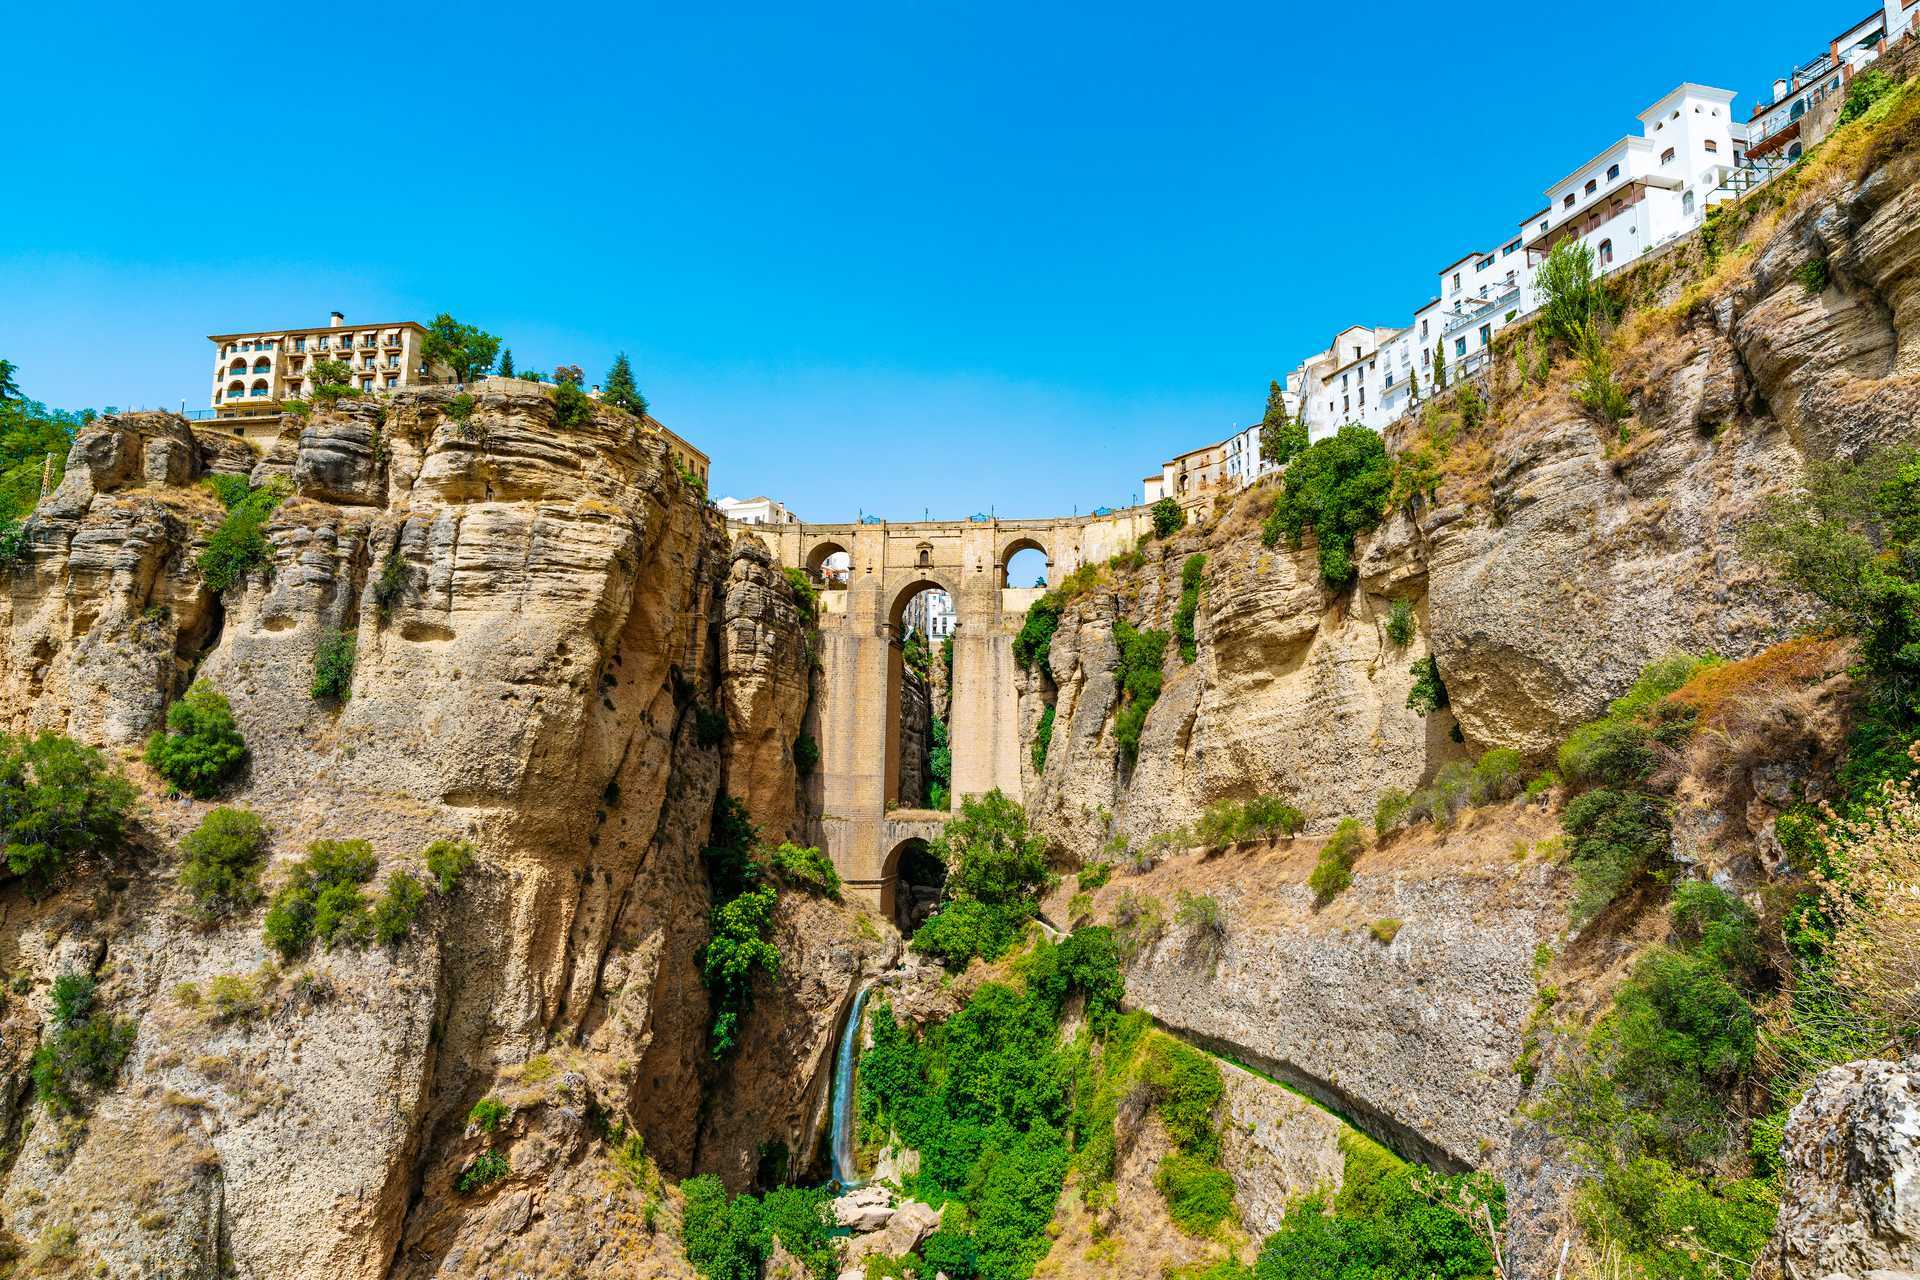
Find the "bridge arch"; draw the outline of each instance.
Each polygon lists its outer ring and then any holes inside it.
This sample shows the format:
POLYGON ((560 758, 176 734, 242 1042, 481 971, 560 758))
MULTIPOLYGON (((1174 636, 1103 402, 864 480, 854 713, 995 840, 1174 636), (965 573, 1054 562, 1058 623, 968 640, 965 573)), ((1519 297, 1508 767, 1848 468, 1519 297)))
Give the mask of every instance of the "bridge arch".
POLYGON ((932 913, 946 879, 946 868, 930 850, 930 840, 917 832, 897 842, 882 862, 883 896, 890 894, 892 900, 883 903, 882 909, 905 934, 909 934, 932 913))
POLYGON ((804 567, 809 577, 818 582, 844 586, 851 578, 852 563, 850 545, 835 539, 823 539, 814 544, 805 557, 804 567), (827 562, 834 556, 846 556, 847 560, 844 574, 837 575, 827 562))
POLYGON ((1005 541, 997 556, 997 584, 1002 587, 1025 586, 1029 584, 1014 581, 1010 570, 1015 557, 1026 551, 1038 552, 1046 565, 1043 575, 1051 586, 1053 559, 1052 553, 1040 538, 1031 534, 1021 534, 1005 541))

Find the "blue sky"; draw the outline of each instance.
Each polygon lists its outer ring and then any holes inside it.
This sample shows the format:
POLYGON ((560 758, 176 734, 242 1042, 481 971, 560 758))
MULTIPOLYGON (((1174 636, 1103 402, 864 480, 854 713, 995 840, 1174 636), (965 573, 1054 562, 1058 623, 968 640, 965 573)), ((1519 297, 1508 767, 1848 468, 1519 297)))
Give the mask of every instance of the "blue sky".
POLYGON ((429 318, 442 309, 504 336, 520 364, 580 363, 595 381, 623 348, 660 418, 712 453, 715 494, 782 496, 805 518, 1051 514, 1132 500, 1149 468, 1259 415, 1267 384, 1346 323, 1404 323, 1436 269, 1465 251, 1496 246, 1553 180, 1637 124, 1633 114, 1686 78, 1735 89, 1741 118, 1770 83, 1872 7, 1868 1, 1756 7, 1625 0, 1600 8, 1426 2, 1362 5, 891 5, 564 8, 408 5, 290 10, 283 6, 33 5, 11 14, 0 113, 11 190, 0 206, 0 346, 28 394, 61 406, 207 404, 210 332, 349 319, 429 318))

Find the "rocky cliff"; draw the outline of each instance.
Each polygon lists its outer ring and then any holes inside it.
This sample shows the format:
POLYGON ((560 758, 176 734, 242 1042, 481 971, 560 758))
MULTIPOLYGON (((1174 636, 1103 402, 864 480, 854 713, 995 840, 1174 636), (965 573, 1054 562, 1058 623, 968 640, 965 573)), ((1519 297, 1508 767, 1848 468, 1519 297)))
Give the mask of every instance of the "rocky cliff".
POLYGON ((29 522, 30 552, 0 591, 0 725, 13 732, 53 729, 115 752, 147 792, 133 852, 36 899, 9 883, 0 946, 11 979, 4 1074, 10 1158, 0 1205, 17 1241, 70 1254, 105 1275, 524 1275, 533 1258, 568 1275, 630 1262, 636 1275, 685 1271, 657 1191, 609 1166, 607 1134, 639 1134, 654 1170, 751 1169, 764 1143, 803 1146, 840 1000, 873 945, 857 940, 853 911, 783 903, 795 944, 788 982, 811 1016, 753 1031, 755 1074, 736 1078, 710 1059, 697 954, 706 937, 707 884, 699 853, 719 793, 739 795, 767 836, 804 835, 808 821, 791 755, 812 679, 800 609, 758 546, 729 549, 719 517, 678 477, 658 432, 612 409, 563 425, 549 396, 532 388, 455 402, 449 390, 402 394, 286 422, 265 448, 164 414, 108 417, 79 434, 64 481, 29 522), (370 840, 385 870, 413 866, 435 838, 470 840, 477 866, 398 949, 326 950, 297 972, 277 969, 255 913, 214 929, 194 923, 177 883, 176 844, 210 805, 167 797, 135 752, 192 676, 226 694, 250 748, 245 774, 225 799, 267 817, 277 869, 317 838, 370 840), (139 1027, 122 1082, 83 1124, 31 1122, 24 1069, 54 976, 79 969, 100 976, 100 1000, 139 1027), (223 595, 207 589, 195 561, 225 514, 203 475, 285 481, 290 495, 267 522, 265 560, 223 595), (513 1108, 497 1144, 511 1172, 482 1195, 458 1194, 451 1183, 486 1144, 467 1111, 489 1095, 513 1108), (357 642, 349 697, 335 705, 310 692, 316 645, 337 630, 357 642), (258 997, 242 1015, 210 1008, 197 996, 223 981, 245 981, 258 997), (708 1110, 715 1089, 730 1090, 730 1116, 708 1110))

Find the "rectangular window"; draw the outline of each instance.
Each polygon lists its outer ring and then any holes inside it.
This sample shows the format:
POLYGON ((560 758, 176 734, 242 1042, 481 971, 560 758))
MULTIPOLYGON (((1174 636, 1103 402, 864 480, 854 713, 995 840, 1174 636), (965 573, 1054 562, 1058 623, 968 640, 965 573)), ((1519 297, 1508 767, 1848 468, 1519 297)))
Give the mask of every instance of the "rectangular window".
POLYGON ((1707 139, 1704 144, 1706 152, 1713 153, 1718 153, 1717 141, 1713 139, 1707 139))
POLYGON ((294 345, 293 349, 297 352, 304 352, 306 348, 305 345, 305 339, 301 337, 294 338, 294 345))
POLYGON ((1572 207, 1576 199, 1575 193, 1569 192, 1563 198, 1563 207, 1572 207))
POLYGON ((1461 285, 1461 273, 1455 272, 1452 277, 1452 289, 1457 292, 1461 285))
POLYGON ((1480 338, 1483 348, 1490 345, 1491 341, 1491 325, 1483 325, 1480 329, 1480 338))
POLYGON ((1365 394, 1365 386, 1359 387, 1358 398, 1358 402, 1363 410, 1366 403, 1365 394))
POLYGON ((1423 367, 1429 365, 1431 360, 1431 353, 1427 348, 1423 347, 1421 351, 1421 359, 1423 367))
POLYGON ((385 387, 391 389, 398 387, 398 376, 390 375, 385 378, 385 387))
POLYGON ((1456 356, 1464 356, 1467 351, 1467 339, 1463 336, 1456 337, 1456 356))
POLYGON ((1429 335, 1429 321, 1423 318, 1421 322, 1420 331, 1423 340, 1429 335))
POLYGON ((363 391, 370 392, 374 389, 374 379, 370 377, 362 379, 361 387, 363 391))
POLYGON ((1661 160, 1661 164, 1664 165, 1673 161, 1675 157, 1675 149, 1669 148, 1662 153, 1661 160))
POLYGON ((1351 406, 1350 397, 1342 396, 1342 409, 1343 413, 1349 411, 1351 406))

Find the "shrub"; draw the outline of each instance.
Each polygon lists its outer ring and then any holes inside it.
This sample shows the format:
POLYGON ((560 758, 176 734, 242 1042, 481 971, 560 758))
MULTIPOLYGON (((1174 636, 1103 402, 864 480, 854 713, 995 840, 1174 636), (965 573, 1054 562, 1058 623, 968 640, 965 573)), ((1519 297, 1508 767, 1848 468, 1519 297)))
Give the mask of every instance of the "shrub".
POLYGON ((1037 774, 1044 773, 1048 750, 1055 722, 1055 706, 1049 703, 1044 708, 1037 726, 1031 757, 1034 770, 1037 774))
POLYGON ((466 1165, 454 1181, 454 1190, 463 1195, 474 1194, 507 1177, 511 1170, 506 1157, 497 1151, 490 1149, 481 1153, 466 1165))
POLYGON ((377 617, 383 623, 389 620, 395 607, 403 602, 408 591, 409 579, 405 560, 397 543, 389 552, 383 561, 380 573, 375 581, 372 592, 375 603, 377 617))
POLYGON ((1437 660, 1431 655, 1414 662, 1409 671, 1414 680, 1406 701, 1408 708, 1423 716, 1428 716, 1448 705, 1448 695, 1437 666, 1437 660))
POLYGON ((593 401, 575 380, 562 379, 555 384, 551 393, 555 410, 555 424, 562 427, 579 427, 592 419, 593 401))
POLYGON ((71 1026, 84 1018, 92 1011, 98 983, 91 973, 80 971, 68 971, 56 976, 51 988, 50 999, 54 1024, 59 1027, 71 1026))
POLYGON ((1519 751, 1507 748, 1492 748, 1483 754, 1473 767, 1469 785, 1470 801, 1476 805, 1500 802, 1520 794, 1523 784, 1524 761, 1519 751))
POLYGON ((244 809, 221 807, 211 810, 181 842, 183 860, 179 880, 192 895, 201 914, 211 918, 246 909, 260 900, 259 874, 268 854, 269 840, 265 825, 257 815, 244 809))
POLYGON ((1635 883, 1667 855, 1670 827, 1665 803, 1650 795, 1601 788, 1574 798, 1562 816, 1562 825, 1572 840, 1570 860, 1576 876, 1576 892, 1572 915, 1576 923, 1587 921, 1635 883))
POLYGON ((1411 602, 1401 596, 1391 600, 1385 631, 1390 642, 1397 647, 1403 648, 1411 642, 1416 633, 1416 619, 1411 602))
POLYGON ((474 1104, 468 1115, 468 1124, 484 1133, 493 1134, 512 1116, 512 1109, 504 1103, 494 1097, 485 1097, 474 1104))
POLYGON ((772 885, 755 890, 748 890, 712 908, 709 918, 711 937, 700 953, 701 974, 713 1008, 713 1023, 710 1034, 711 1055, 718 1061, 736 1049, 742 1021, 752 1004, 752 984, 755 973, 778 974, 780 953, 769 939, 778 892, 772 885))
POLYGON ((1029 606, 1020 630, 1012 641, 1013 656, 1023 669, 1030 671, 1037 667, 1043 671, 1048 669, 1051 641, 1057 629, 1064 602, 1061 596, 1054 592, 1049 592, 1029 606))
POLYGON ((1083 890, 1092 891, 1105 886, 1110 880, 1113 868, 1111 863, 1101 862, 1082 867, 1076 877, 1078 887, 1083 890))
POLYGON ((950 869, 946 888, 952 896, 1003 905, 1030 903, 1054 881, 1047 868, 1046 840, 1029 830, 1023 808, 996 788, 982 795, 964 798, 959 816, 949 821, 928 849, 950 869))
POLYGON ((231 510, 247 497, 251 490, 247 476, 238 474, 210 474, 204 478, 203 483, 220 501, 225 509, 231 510))
POLYGON ((104 1010, 91 1010, 92 991, 89 979, 85 1012, 75 1011, 72 1017, 63 1021, 57 1008, 53 1026, 36 1051, 29 1069, 37 1098, 54 1114, 83 1114, 96 1094, 113 1086, 133 1046, 138 1031, 132 1020, 116 1019, 104 1010))
POLYGON ((694 707, 695 719, 695 739, 698 746, 709 750, 718 748, 725 739, 728 727, 725 715, 721 711, 699 704, 694 707))
POLYGON ((1309 886, 1321 903, 1329 901, 1351 885, 1353 867, 1364 847, 1364 838, 1359 821, 1353 817, 1342 820, 1320 852, 1317 862, 1309 877, 1309 886))
POLYGON ((459 424, 466 424, 475 411, 476 403, 473 396, 469 393, 462 391, 450 399, 446 407, 446 416, 459 424))
POLYGON ((817 767, 820 759, 820 749, 816 740, 806 733, 801 733, 795 741, 793 748, 793 754, 796 770, 799 776, 804 778, 810 776, 817 767))
POLYGON ((1203 581, 1206 558, 1204 554, 1196 553, 1188 557, 1183 565, 1181 577, 1182 589, 1174 616, 1174 633, 1179 642, 1180 652, 1184 662, 1191 664, 1197 657, 1195 626, 1199 595, 1203 581))
POLYGON ((1386 788, 1377 796, 1374 824, 1377 835, 1383 836, 1398 826, 1406 815, 1411 801, 1410 793, 1401 788, 1386 788))
POLYGON ((354 634, 329 627, 322 634, 315 651, 311 693, 314 700, 344 703, 350 696, 357 651, 357 638, 354 634))
POLYGON ((1186 523, 1186 514, 1177 501, 1170 497, 1163 497, 1152 504, 1150 510, 1154 535, 1159 538, 1164 539, 1179 531, 1186 523))
POLYGON ((1372 922, 1368 927, 1372 936, 1383 945, 1390 945, 1394 940, 1403 926, 1403 922, 1395 918, 1381 918, 1372 922))
POLYGON ((258 976, 239 973, 215 975, 209 982, 209 996, 216 1018, 223 1022, 249 1022, 266 1011, 262 988, 267 984, 258 976))
POLYGON ((1865 116, 1876 103, 1894 90, 1895 82, 1884 72, 1875 66, 1860 72, 1849 82, 1846 95, 1836 124, 1846 124, 1865 116))
POLYGON ((435 839, 424 849, 423 858, 427 871, 435 880, 438 891, 443 894, 451 894, 474 862, 473 845, 467 840, 435 839))
POLYGON ((1327 439, 1310 446, 1287 466, 1283 489, 1263 527, 1263 540, 1271 547, 1284 535, 1295 550, 1301 546, 1305 531, 1312 528, 1317 542, 1320 577, 1326 586, 1338 590, 1349 584, 1357 574, 1351 561, 1354 538, 1373 529, 1385 513, 1392 483, 1390 466, 1381 437, 1366 428, 1349 424, 1327 439))
MULTIPOLYGON (((226 516, 210 535, 196 562, 203 579, 210 590, 220 593, 240 584, 249 573, 267 563, 270 548, 261 527, 290 493, 290 488, 284 480, 277 478, 230 503, 226 516)), ((228 492, 216 490, 226 502, 228 492)))
POLYGON ((1807 294, 1817 296, 1825 291, 1829 282, 1829 263, 1825 257, 1815 257, 1810 259, 1795 270, 1794 275, 1807 294))
POLYGON ((1155 1173, 1154 1184, 1166 1199, 1169 1216, 1177 1227, 1188 1234, 1201 1235, 1209 1234, 1234 1214, 1235 1183, 1231 1174, 1209 1162, 1176 1152, 1163 1157, 1155 1173))
POLYGON ((1161 901, 1149 894, 1138 893, 1129 889, 1122 891, 1113 908, 1112 921, 1122 953, 1130 958, 1159 939, 1164 930, 1164 918, 1161 901))
POLYGON ((1604 337, 1596 328, 1588 326, 1578 331, 1574 340, 1580 360, 1577 379, 1572 394, 1575 401, 1588 410, 1599 422, 1611 426, 1619 423, 1632 414, 1631 402, 1614 377, 1612 357, 1604 337))
POLYGON ((204 800, 212 797, 243 763, 247 751, 226 698, 204 679, 198 680, 167 711, 165 732, 152 735, 146 747, 145 759, 174 789, 204 800))
POLYGON ((841 889, 841 880, 829 856, 816 847, 802 847, 785 841, 770 850, 767 855, 774 870, 784 881, 816 894, 838 901, 841 889))
POLYGON ((1007 904, 991 904, 969 899, 956 899, 945 904, 915 931, 911 944, 913 950, 936 960, 950 970, 962 970, 975 956, 990 962, 1005 954, 1019 939, 1033 910, 1007 904))
POLYGON ((1555 245, 1536 271, 1535 285, 1540 301, 1540 331, 1549 343, 1557 342, 1570 349, 1577 349, 1582 335, 1600 323, 1613 319, 1603 283, 1596 273, 1592 249, 1576 237, 1570 237, 1555 245))
POLYGON ((382 945, 392 947, 402 942, 411 931, 425 898, 426 888, 419 879, 406 871, 395 871, 390 873, 384 892, 371 908, 370 918, 373 937, 382 945))
POLYGON ((1114 635, 1120 658, 1117 680, 1121 690, 1120 707, 1114 722, 1114 737, 1122 760, 1130 766, 1136 761, 1144 723, 1161 690, 1168 634, 1157 630, 1136 630, 1122 619, 1114 623, 1114 635))
POLYGON ((1192 893, 1180 889, 1175 895, 1175 921, 1189 933, 1189 947, 1211 968, 1216 966, 1225 946, 1227 931, 1225 912, 1215 898, 1210 895, 1192 893))
POLYGON ((76 857, 84 853, 117 851, 124 838, 135 791, 97 751, 50 732, 43 732, 29 739, 0 735, 0 836, 4 837, 7 871, 37 887, 49 884, 76 857))
POLYGON ((272 900, 263 925, 264 937, 289 962, 304 954, 316 939, 329 946, 363 946, 373 935, 373 924, 359 886, 373 879, 378 862, 369 844, 364 840, 320 840, 309 845, 307 857, 290 868, 286 882, 272 900))

